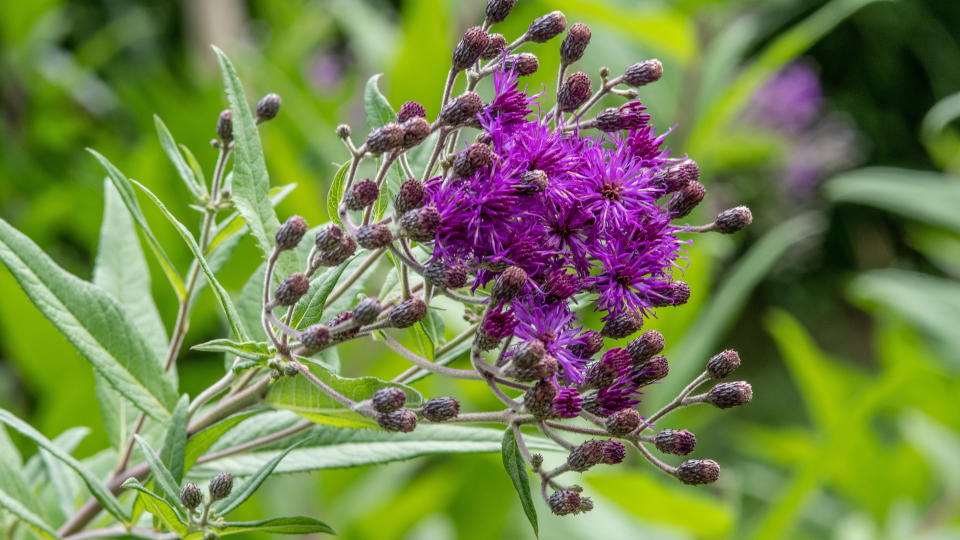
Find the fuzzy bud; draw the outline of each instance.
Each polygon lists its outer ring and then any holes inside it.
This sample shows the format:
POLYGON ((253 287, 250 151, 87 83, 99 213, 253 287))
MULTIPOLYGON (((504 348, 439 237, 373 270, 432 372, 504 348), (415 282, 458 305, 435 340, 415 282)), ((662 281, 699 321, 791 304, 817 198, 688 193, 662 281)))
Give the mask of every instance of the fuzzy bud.
POLYGON ((631 359, 627 351, 621 348, 614 348, 607 351, 600 360, 589 364, 586 376, 586 384, 593 388, 604 388, 609 386, 618 378, 622 371, 630 365, 631 359))
POLYGON ((332 341, 332 335, 329 327, 323 324, 314 324, 305 329, 301 334, 300 339, 301 343, 309 350, 313 350, 318 349, 328 344, 332 341))
POLYGON ((256 109, 256 119, 258 123, 266 122, 276 117, 279 111, 282 101, 281 97, 274 93, 269 93, 258 102, 256 109))
POLYGON ((339 138, 346 140, 352 135, 352 131, 349 125, 345 124, 339 124, 336 129, 336 133, 339 138))
POLYGON ((542 170, 538 169, 534 169, 525 172, 520 175, 519 184, 515 186, 522 194, 529 195, 542 192, 549 186, 549 176, 542 170))
POLYGON ((664 379, 669 373, 669 363, 666 357, 662 355, 656 355, 641 365, 636 368, 636 375, 634 378, 634 382, 639 385, 643 385, 664 379))
POLYGON ((412 432, 416 428, 417 422, 417 418, 416 413, 406 407, 386 414, 381 413, 376 415, 376 419, 380 427, 388 431, 399 432, 412 432))
POLYGON ((403 183, 394 199, 394 206, 397 213, 402 215, 409 211, 423 206, 424 193, 424 186, 420 181, 413 179, 408 179, 403 183))
POLYGON ((359 245, 366 249, 373 250, 385 247, 390 244, 393 239, 392 233, 389 227, 383 223, 378 223, 360 226, 356 234, 356 239, 359 245))
POLYGON ((707 371, 711 378, 722 379, 726 377, 740 366, 740 357, 736 350, 728 349, 717 354, 708 360, 707 365, 707 371))
POLYGON ((549 505, 552 512, 556 515, 561 516, 580 513, 581 509, 582 501, 579 493, 571 490, 561 490, 553 492, 549 499, 549 505))
POLYGON ((563 270, 556 270, 550 274, 544 284, 543 289, 549 299, 558 300, 565 300, 573 296, 578 291, 579 281, 577 275, 569 273, 563 270))
POLYGON ((526 33, 528 40, 539 43, 544 43, 563 32, 566 28, 566 19, 563 13, 559 11, 553 11, 534 20, 530 25, 526 33))
POLYGON ((505 370, 506 375, 522 382, 532 382, 552 378, 557 372, 560 366, 554 356, 546 355, 529 367, 521 367, 515 363, 505 370))
POLYGON ((686 217, 702 200, 706 193, 705 187, 699 181, 691 181, 682 187, 667 203, 665 207, 666 210, 674 213, 674 218, 686 217))
POLYGON ((475 172, 492 164, 495 155, 490 147, 484 144, 474 144, 458 154, 455 158, 453 164, 453 171, 459 177, 468 177, 474 174, 475 172))
POLYGON ((530 463, 531 468, 534 472, 538 472, 543 463, 544 458, 542 454, 532 454, 531 456, 530 463))
POLYGON ((287 250, 295 248, 299 243, 307 231, 308 225, 305 219, 300 216, 296 215, 287 219, 276 232, 275 237, 276 246, 278 250, 287 250))
POLYGON ((680 190, 690 182, 699 180, 700 174, 700 170, 698 165, 694 160, 686 159, 668 167, 663 177, 663 181, 667 192, 675 192, 680 190))
POLYGON ((454 418, 459 414, 460 408, 460 403, 455 399, 451 397, 441 397, 428 400, 424 405, 422 411, 423 417, 432 422, 444 422, 454 418))
POLYGON ((510 266, 500 274, 491 290, 491 298, 494 300, 510 300, 520 293, 527 281, 527 275, 524 270, 516 266, 510 266))
POLYGON ((631 310, 625 310, 608 320, 604 325, 601 332, 604 336, 616 339, 624 338, 629 336, 638 331, 642 327, 643 321, 640 314, 631 310))
POLYGON ((227 143, 233 140, 232 111, 228 109, 221 112, 216 125, 216 131, 217 135, 223 142, 227 143))
POLYGON ((500 34, 490 34, 490 39, 488 44, 481 55, 481 58, 485 60, 491 60, 502 57, 504 50, 508 44, 505 37, 500 34))
POLYGON ((316 234, 315 239, 315 244, 318 250, 323 251, 329 251, 334 249, 341 245, 344 237, 344 233, 341 227, 335 224, 327 224, 320 229, 316 234))
POLYGON ((353 310, 353 318, 358 325, 366 325, 374 322, 382 310, 381 302, 376 297, 368 297, 357 303, 353 310))
POLYGON ((427 306, 420 298, 413 297, 396 304, 392 309, 389 315, 389 320, 392 326, 399 328, 406 328, 411 326, 425 317, 427 312, 427 306))
POLYGON ((572 352, 581 358, 589 358, 601 350, 604 344, 603 339, 603 335, 598 332, 592 330, 588 330, 579 335, 583 343, 574 344, 569 347, 572 352))
POLYGON ((423 105, 415 101, 408 101, 401 106, 398 115, 398 122, 403 123, 412 118, 418 117, 421 118, 426 118, 426 113, 423 105))
POLYGON ((707 393, 705 401, 721 409, 730 408, 746 404, 752 401, 753 394, 751 385, 744 381, 718 383, 707 393))
POLYGON ((634 409, 623 409, 612 414, 606 418, 605 425, 607 432, 614 436, 624 436, 632 432, 638 428, 641 421, 640 414, 634 409))
POLYGON ((321 252, 315 260, 318 265, 325 266, 336 266, 345 262, 348 258, 354 254, 357 248, 357 242, 353 237, 345 236, 337 247, 331 250, 321 252))
POLYGON ((377 200, 380 191, 377 183, 369 179, 365 179, 355 183, 344 195, 343 202, 347 210, 356 211, 361 210, 372 204, 377 200))
POLYGON ((680 455, 689 455, 695 448, 696 442, 696 438, 694 434, 686 430, 668 430, 661 430, 656 436, 654 443, 657 449, 664 453, 680 455))
POLYGON ((210 482, 208 488, 209 494, 212 501, 221 500, 229 496, 233 486, 233 478, 231 474, 226 472, 222 472, 213 478, 210 482))
POLYGON ((460 126, 468 122, 474 118, 483 106, 482 98, 476 92, 468 91, 447 103, 440 112, 438 119, 439 124, 454 127, 460 126))
POLYGON ((181 490, 179 495, 180 501, 185 509, 192 510, 200 505, 203 501, 203 494, 196 484, 192 483, 187 483, 181 490))
POLYGON ((567 464, 571 471, 583 472, 595 465, 604 461, 604 441, 593 439, 586 441, 572 450, 568 456, 567 460, 567 464))
POLYGON ((596 121, 597 128, 601 131, 609 133, 619 131, 620 129, 620 114, 617 108, 611 108, 613 107, 604 109, 597 114, 596 121))
POLYGON ((652 356, 661 352, 665 346, 665 342, 664 338, 660 332, 656 330, 649 330, 644 332, 641 336, 631 341, 626 347, 634 365, 642 364, 651 358, 652 356))
POLYGON ((489 44, 490 40, 490 36, 480 27, 472 27, 467 30, 461 40, 453 51, 452 62, 453 71, 461 71, 469 67, 477 61, 489 44))
POLYGON ((529 368, 535 366, 546 354, 546 350, 544 344, 538 340, 530 340, 524 342, 517 346, 511 358, 513 365, 522 368, 529 368))
POLYGON ((564 64, 570 64, 579 60, 583 55, 585 50, 591 39, 592 35, 590 28, 585 23, 576 23, 570 27, 560 47, 560 53, 561 59, 564 64))
POLYGON ((406 401, 406 393, 400 388, 391 386, 387 386, 379 389, 374 393, 371 400, 373 407, 376 412, 385 414, 393 412, 403 407, 406 401))
POLYGON ((528 412, 538 419, 546 419, 553 416, 553 400, 557 397, 558 390, 554 383, 548 380, 542 380, 535 385, 532 389, 526 391, 523 397, 524 404, 528 412))
POLYGON ((585 103, 590 97, 592 93, 592 84, 589 76, 582 72, 576 72, 568 77, 561 87, 558 94, 557 103, 561 112, 569 112, 575 110, 585 103))
POLYGON ((603 445, 603 463, 610 465, 615 465, 621 463, 625 459, 626 453, 626 449, 622 442, 615 440, 606 440, 603 445))
POLYGON ((498 23, 503 21, 508 16, 516 1, 517 0, 489 0, 486 6, 485 11, 486 18, 489 23, 498 23))
POLYGON ((429 123, 425 118, 419 117, 415 117, 407 120, 401 124, 403 131, 403 142, 402 147, 405 149, 413 148, 423 142, 429 135, 431 131, 431 127, 429 123))
POLYGON ((274 292, 274 301, 277 305, 284 306, 289 306, 293 305, 308 291, 310 284, 309 278, 304 273, 294 273, 285 278, 276 288, 274 292))
POLYGON ((366 150, 375 154, 379 154, 399 148, 404 142, 405 131, 403 127, 395 123, 389 123, 372 131, 368 136, 366 142, 366 150))
POLYGON ((504 69, 507 71, 513 71, 519 76, 528 76, 536 72, 539 67, 539 62, 537 57, 531 53, 521 53, 507 56, 504 60, 504 69))
POLYGON ((670 285, 668 290, 668 294, 671 304, 675 306, 687 303, 691 294, 691 290, 688 284, 682 281, 675 280, 670 282, 670 285))
POLYGON ((434 240, 435 233, 440 223, 440 215, 436 208, 432 206, 427 206, 406 212, 400 219, 400 228, 403 234, 414 241, 421 242, 429 242, 434 240))
POLYGON ((652 59, 630 65, 625 71, 622 79, 624 83, 630 86, 639 87, 656 81, 660 79, 663 73, 663 67, 660 60, 652 59))
POLYGON ((726 210, 720 213, 715 220, 714 225, 714 230, 724 234, 731 234, 739 231, 752 223, 752 214, 748 207, 744 206, 739 206, 734 208, 726 210))
POLYGON ((702 460, 688 460, 684 462, 677 468, 676 473, 677 478, 682 482, 689 485, 709 484, 714 482, 718 479, 720 471, 719 465, 714 461, 707 458, 702 460))

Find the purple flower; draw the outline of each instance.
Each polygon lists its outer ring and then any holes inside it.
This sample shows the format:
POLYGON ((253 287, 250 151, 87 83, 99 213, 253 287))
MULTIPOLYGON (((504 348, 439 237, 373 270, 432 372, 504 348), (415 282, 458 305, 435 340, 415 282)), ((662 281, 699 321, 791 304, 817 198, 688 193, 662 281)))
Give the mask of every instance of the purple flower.
POLYGON ((502 305, 490 311, 486 316, 483 327, 483 331, 490 337, 496 339, 502 339, 513 334, 518 322, 514 315, 512 310, 504 310, 502 305))
POLYGON ((579 415, 582 409, 582 399, 575 388, 561 388, 553 402, 555 414, 562 418, 573 418, 579 415))
POLYGON ((584 362, 567 347, 582 343, 579 333, 579 327, 574 326, 575 315, 565 303, 539 304, 535 297, 527 297, 520 301, 513 301, 514 314, 518 321, 514 333, 521 341, 540 340, 549 354, 557 359, 565 384, 577 384, 583 381, 582 369, 584 362))
POLYGON ((630 155, 623 146, 608 149, 598 145, 587 149, 582 156, 582 164, 577 173, 582 182, 579 194, 584 207, 595 217, 597 228, 601 230, 622 229, 646 215, 664 212, 655 203, 662 194, 662 189, 656 181, 652 170, 641 166, 630 159, 630 155))
POLYGON ((818 75, 812 67, 802 62, 796 62, 784 68, 754 95, 747 117, 755 123, 786 133, 798 133, 810 127, 821 113, 823 105, 823 97, 818 75))
POLYGON ((670 153, 669 149, 662 148, 665 139, 672 129, 659 136, 656 135, 656 127, 648 125, 641 128, 630 131, 624 139, 619 133, 613 135, 615 145, 623 146, 632 160, 641 167, 652 168, 659 168, 667 163, 667 159, 670 153))
POLYGON ((510 128, 524 122, 526 116, 531 114, 531 106, 536 103, 540 94, 528 96, 525 91, 520 91, 517 86, 517 74, 513 71, 497 70, 494 74, 494 98, 486 108, 480 113, 481 123, 486 130, 495 120, 502 129, 510 128))

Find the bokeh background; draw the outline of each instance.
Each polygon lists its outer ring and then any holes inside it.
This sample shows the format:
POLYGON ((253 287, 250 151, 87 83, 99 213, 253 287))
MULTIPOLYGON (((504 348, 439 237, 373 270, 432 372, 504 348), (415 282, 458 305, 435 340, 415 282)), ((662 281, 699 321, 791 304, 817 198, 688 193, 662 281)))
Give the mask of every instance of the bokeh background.
MULTIPOLYGON (((598 507, 586 516, 557 518, 541 511, 542 538, 960 538, 960 282, 960 3, 947 0, 754 0, 521 0, 508 20, 494 29, 512 39, 535 17, 556 8, 592 27, 594 39, 577 68, 593 75, 605 64, 615 73, 636 60, 659 57, 665 68, 663 79, 640 93, 660 129, 676 126, 667 141, 677 156, 687 154, 700 162, 709 195, 690 221, 709 222, 717 210, 743 203, 753 208, 755 224, 736 237, 698 236, 685 278, 694 287, 691 303, 648 322, 667 336, 672 375, 644 398, 654 406, 672 395, 716 350, 736 348, 745 362, 739 373, 755 386, 752 405, 724 413, 700 407, 679 412, 668 423, 698 433, 698 456, 715 458, 725 471, 716 486, 684 487, 635 458, 628 467, 591 471, 582 480, 598 507)), ((339 122, 364 126, 361 90, 367 78, 382 71, 381 87, 394 106, 413 98, 435 114, 452 47, 464 29, 482 19, 482 0, 187 0, 166 2, 138 0, 11 0, 0 3, 0 215, 30 236, 68 270, 89 279, 103 205, 103 170, 83 148, 95 148, 162 198, 184 220, 198 220, 187 206, 189 195, 157 143, 152 116, 156 113, 210 174, 216 152, 209 147, 217 115, 226 102, 209 44, 216 43, 231 56, 252 97, 275 91, 284 97, 281 115, 261 130, 272 181, 299 186, 278 208, 281 217, 298 212, 315 225, 324 222, 326 189, 344 153, 333 131, 339 122)), ((497 455, 465 455, 271 478, 236 518, 303 513, 329 521, 347 539, 526 538, 530 533, 497 455)), ((8 272, 0 270, 0 406, 28 419, 50 438, 77 424, 92 429, 75 453, 86 457, 106 446, 88 365, 32 306, 8 272)), ((345 372, 390 375, 402 364, 372 343, 341 352, 345 372)), ((183 391, 197 392, 222 374, 222 357, 190 351, 180 363, 183 391)), ((245 241, 222 273, 224 286, 237 293, 260 260, 252 241, 245 241)), ((186 340, 195 343, 223 335, 224 327, 212 299, 202 297, 186 340)), ((540 57, 540 71, 526 80, 531 89, 555 88, 559 41, 527 49, 540 57)), ((472 407, 493 406, 483 388, 431 380, 421 385, 428 394, 456 392, 472 407)), ((174 260, 185 266, 190 256, 173 229, 146 204, 147 218, 174 260)), ((154 267, 156 301, 171 326, 177 303, 154 267)))

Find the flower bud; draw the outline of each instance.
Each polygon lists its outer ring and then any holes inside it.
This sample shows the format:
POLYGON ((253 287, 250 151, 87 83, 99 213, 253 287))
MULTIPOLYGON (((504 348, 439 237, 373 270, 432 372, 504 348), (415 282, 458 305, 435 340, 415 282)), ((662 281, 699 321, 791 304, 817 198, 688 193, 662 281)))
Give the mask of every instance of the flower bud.
POLYGON ((746 404, 752 401, 752 388, 750 384, 744 381, 736 381, 719 383, 708 391, 705 401, 721 409, 729 408, 746 404))
POLYGON ((576 514, 580 512, 582 503, 579 493, 571 490, 561 490, 553 492, 549 499, 549 505, 551 510, 555 515, 562 516, 572 514, 576 514))
POLYGON ((489 0, 486 6, 485 11, 487 22, 492 24, 502 22, 508 16, 516 1, 517 0, 489 0))
POLYGON ((343 203, 348 210, 355 211, 361 210, 375 202, 379 195, 379 188, 374 180, 365 179, 355 183, 343 196, 343 203))
POLYGON ((464 265, 458 264, 448 265, 438 260, 427 265, 424 274, 424 278, 433 285, 450 289, 456 289, 462 287, 466 284, 468 270, 464 265))
POLYGON ((406 212, 400 219, 400 229, 403 234, 414 241, 421 242, 429 242, 434 240, 436 231, 440 224, 440 215, 436 208, 432 206, 427 206, 406 212))
POLYGON ((415 101, 408 101, 401 106, 398 115, 398 122, 403 123, 412 118, 418 117, 421 118, 426 118, 426 113, 423 105, 415 101))
POLYGON ((522 343, 517 346, 511 358, 513 365, 522 368, 529 368, 535 366, 546 354, 546 350, 544 344, 538 340, 530 340, 522 343))
POLYGON ((583 55, 585 50, 591 39, 592 35, 590 28, 585 23, 576 23, 570 27, 560 47, 560 55, 561 59, 564 64, 570 64, 579 60, 583 55))
POLYGON ((704 197, 706 193, 705 187, 699 181, 691 181, 682 187, 665 205, 665 209, 670 212, 674 213, 674 218, 686 217, 700 202, 704 197))
POLYGON ((353 310, 353 318, 359 326, 366 325, 374 322, 383 309, 380 302, 376 297, 368 297, 357 303, 353 310))
POLYGON ((269 93, 258 102, 256 109, 256 121, 260 123, 268 121, 276 117, 280 108, 282 101, 280 96, 274 93, 269 93))
POLYGON ((428 121, 424 118, 419 117, 415 117, 407 120, 401 124, 404 132, 402 148, 407 149, 413 148, 423 142, 429 135, 431 131, 431 127, 428 121))
POLYGON ((335 249, 342 243, 344 236, 342 228, 335 224, 327 224, 318 231, 315 236, 315 244, 318 250, 323 251, 329 251, 335 249))
POLYGON ((417 418, 416 413, 407 408, 403 408, 386 414, 381 413, 376 415, 376 419, 380 427, 388 431, 399 432, 412 432, 416 428, 417 422, 417 418))
POLYGON ((475 63, 490 43, 490 36, 480 27, 472 27, 467 30, 461 40, 455 48, 453 52, 452 61, 452 67, 454 71, 461 71, 469 67, 475 63))
POLYGON ((302 273, 294 273, 285 278, 276 288, 274 292, 274 301, 277 305, 284 306, 289 306, 293 305, 308 291, 310 284, 309 277, 302 273))
POLYGON ((644 385, 664 379, 669 373, 669 363, 666 357, 662 355, 656 355, 651 358, 636 368, 636 374, 633 381, 638 385, 644 385))
POLYGON ((537 169, 533 169, 525 172, 520 175, 519 184, 514 186, 519 192, 525 195, 530 195, 543 192, 549 186, 549 177, 543 170, 537 169))
POLYGON ((561 418, 574 418, 578 416, 582 410, 582 399, 576 388, 564 388, 559 391, 557 396, 554 400, 553 406, 555 415, 561 418))
POLYGON ((553 408, 553 400, 557 397, 558 390, 554 383, 548 380, 542 380, 524 393, 523 400, 527 411, 539 420, 552 417, 554 413, 553 408))
POLYGON ((597 128, 601 131, 609 133, 619 131, 620 129, 620 116, 619 111, 614 107, 604 109, 598 113, 596 118, 597 128))
POLYGON ((366 150, 374 154, 379 154, 396 149, 403 145, 405 135, 404 128, 395 123, 389 123, 372 131, 368 136, 366 142, 366 150))
POLYGON ((605 421, 605 425, 607 432, 614 436, 624 436, 634 431, 639 427, 641 420, 639 413, 635 409, 627 408, 616 412, 607 417, 605 421))
POLYGON ((594 439, 586 441, 572 450, 568 456, 567 460, 567 464, 570 470, 579 472, 583 472, 595 465, 601 463, 604 459, 604 441, 594 439))
POLYGON ((322 324, 314 324, 305 329, 301 334, 300 339, 303 346, 310 350, 318 349, 328 344, 332 341, 332 336, 330 328, 326 325, 322 324))
POLYGON ((558 300, 565 300, 571 297, 577 292, 579 284, 579 280, 577 276, 560 269, 549 274, 546 281, 543 286, 543 289, 549 299, 558 300))
POLYGON ((356 233, 356 239, 359 245, 366 249, 373 250, 385 247, 391 243, 393 239, 393 235, 389 227, 383 223, 375 223, 361 226, 356 233))
POLYGON ((711 378, 722 379, 726 377, 740 366, 740 357, 736 350, 728 349, 717 354, 708 360, 707 365, 707 371, 711 378))
POLYGON ((603 463, 610 465, 615 465, 621 463, 625 459, 626 453, 625 447, 621 441, 611 439, 603 442, 603 463))
POLYGON ((656 435, 654 444, 660 452, 679 455, 689 455, 695 448, 696 442, 696 438, 694 434, 686 430, 671 430, 667 429, 661 431, 656 435))
POLYGON ((592 388, 604 388, 610 386, 631 363, 631 359, 628 352, 621 348, 614 348, 607 351, 600 360, 590 363, 586 371, 586 379, 585 384, 592 388))
POLYGON ((514 330, 517 324, 517 320, 512 311, 496 309, 488 312, 485 317, 481 326, 475 335, 475 341, 478 348, 485 351, 493 349, 497 347, 503 338, 513 335, 514 330))
POLYGON ((602 349, 604 344, 603 339, 603 335, 598 332, 591 330, 587 330, 580 335, 581 343, 574 344, 569 347, 572 352, 579 357, 585 359, 591 357, 602 349))
POLYGON ((622 79, 624 83, 630 86, 639 87, 656 81, 660 79, 663 73, 663 67, 660 60, 652 59, 630 65, 625 71, 622 79))
POLYGON ((522 367, 514 363, 505 370, 505 374, 510 377, 522 382, 532 382, 552 378, 558 371, 559 365, 556 359, 552 356, 546 355, 529 367, 522 367))
POLYGON ((213 501, 221 500, 229 496, 233 486, 233 478, 231 474, 227 472, 222 472, 213 478, 210 482, 208 488, 210 499, 213 501))
POLYGON ((672 305, 682 305, 688 302, 691 292, 691 290, 688 284, 682 281, 676 280, 670 282, 668 292, 668 296, 672 305))
POLYGON ((590 511, 594 509, 594 504, 591 498, 581 496, 581 502, 579 510, 580 513, 585 513, 590 511))
POLYGON ((460 409, 460 403, 455 399, 451 397, 441 397, 428 400, 424 405, 422 411, 423 417, 432 422, 445 422, 458 416, 460 409))
POLYGON ((627 309, 618 314, 606 321, 601 331, 604 336, 616 339, 624 338, 629 336, 638 331, 642 327, 643 321, 640 314, 632 310, 627 309))
POLYGON ((221 112, 216 125, 216 131, 217 135, 223 142, 227 143, 233 140, 232 112, 228 109, 221 112))
POLYGON ((394 208, 398 215, 402 215, 409 211, 423 206, 424 202, 424 186, 420 181, 413 179, 408 179, 403 183, 394 199, 394 208))
POLYGON ((532 454, 531 456, 530 463, 531 468, 534 472, 538 472, 543 463, 543 454, 532 454))
POLYGON ((582 72, 576 72, 568 77, 561 86, 558 94, 557 103, 561 112, 570 112, 575 110, 585 103, 590 97, 592 93, 592 84, 589 76, 582 72))
POLYGON ((469 177, 479 170, 487 167, 491 165, 495 156, 491 148, 484 144, 474 144, 458 154, 455 158, 453 164, 453 171, 459 177, 469 177))
POLYGON ((376 412, 385 414, 393 412, 403 407, 406 401, 406 393, 400 388, 391 386, 387 386, 379 389, 374 393, 371 400, 373 407, 376 412))
POLYGON ((276 246, 278 250, 287 250, 295 248, 299 243, 308 229, 308 225, 305 219, 300 216, 296 215, 287 219, 276 232, 275 237, 276 246))
POLYGON ((181 504, 188 510, 192 510, 200 505, 203 501, 203 496, 201 490, 193 483, 187 483, 182 489, 179 496, 181 504))
POLYGON ((665 345, 665 340, 661 333, 656 330, 649 330, 644 332, 641 336, 631 341, 626 347, 626 349, 630 356, 634 365, 642 364, 654 355, 660 353, 663 349, 665 345))
POLYGON ((402 301, 394 306, 390 312, 389 319, 391 325, 397 328, 406 328, 411 326, 424 318, 427 312, 427 306, 421 299, 414 297, 402 301))
POLYGON ((726 210, 720 213, 715 220, 714 230, 724 234, 731 234, 739 231, 752 223, 752 214, 748 207, 744 206, 740 206, 726 210))
MULTIPOLYGON (((339 313, 330 320, 327 324, 328 327, 335 328, 341 328, 352 322, 353 317, 353 313, 350 309, 339 313)), ((355 336, 359 333, 360 327, 355 325, 337 331, 336 339, 341 340, 349 339, 355 336)))
POLYGON ((490 34, 490 40, 487 46, 481 55, 481 58, 485 60, 491 60, 502 57, 505 49, 508 44, 505 37, 500 34, 490 34))
POLYGON ((514 71, 519 76, 527 76, 533 74, 538 70, 539 64, 538 58, 533 53, 521 53, 507 56, 504 60, 504 69, 507 71, 514 71))
POLYGON ((342 139, 348 139, 351 135, 352 131, 349 125, 345 124, 341 124, 337 126, 336 131, 337 136, 342 139))
POLYGON ((452 127, 458 127, 474 119, 477 114, 483 106, 482 98, 475 92, 468 91, 447 103, 440 112, 438 119, 439 124, 452 127))
POLYGON ((689 485, 709 484, 714 482, 718 479, 720 471, 719 465, 714 461, 707 458, 702 460, 688 460, 684 462, 677 468, 676 473, 677 478, 682 482, 689 485))
POLYGON ((491 298, 496 301, 499 300, 511 300, 520 293, 527 281, 527 275, 524 270, 516 266, 510 266, 503 271, 498 277, 494 285, 491 289, 491 298))
POLYGON ((332 250, 321 252, 315 259, 316 263, 322 266, 336 266, 345 262, 348 258, 354 254, 357 248, 357 242, 353 237, 345 236, 337 247, 332 250))
POLYGON ((566 19, 563 13, 559 11, 553 11, 534 20, 530 25, 526 33, 528 40, 539 43, 543 43, 562 33, 566 28, 566 19))
POLYGON ((663 177, 664 184, 668 193, 678 191, 690 182, 699 180, 700 174, 700 170, 698 165, 694 160, 686 159, 668 167, 663 177))

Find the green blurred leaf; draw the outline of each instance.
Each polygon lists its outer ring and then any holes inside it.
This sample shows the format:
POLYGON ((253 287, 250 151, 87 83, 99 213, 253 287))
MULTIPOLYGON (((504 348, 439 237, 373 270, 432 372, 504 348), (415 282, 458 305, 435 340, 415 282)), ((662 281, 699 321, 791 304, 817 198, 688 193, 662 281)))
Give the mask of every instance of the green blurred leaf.
POLYGON ((346 178, 350 165, 349 161, 341 165, 334 177, 329 190, 327 198, 327 211, 329 219, 337 225, 342 225, 339 214, 339 205, 342 198, 345 187, 346 178))
POLYGON ((181 398, 174 409, 171 421, 165 433, 159 456, 160 460, 168 469, 175 483, 179 485, 184 473, 185 457, 185 449, 187 442, 187 429, 190 401, 189 396, 185 394, 181 398))
POLYGON ((38 537, 42 539, 55 539, 60 538, 52 526, 48 524, 39 516, 17 499, 2 489, 0 489, 0 507, 8 511, 18 518, 38 537))
POLYGON ((180 177, 196 199, 202 201, 207 197, 207 192, 206 188, 200 181, 195 174, 194 170, 186 161, 180 151, 172 135, 158 115, 154 115, 154 121, 159 140, 164 152, 173 164, 177 171, 180 177))
POLYGON ((138 491, 140 495, 140 499, 146 507, 146 510, 158 518, 163 523, 165 527, 183 537, 187 534, 188 527, 176 509, 164 499, 143 486, 136 478, 130 477, 121 485, 127 489, 132 489, 138 491))
POLYGON ((157 454, 145 439, 138 434, 134 434, 134 438, 139 446, 149 467, 155 481, 155 484, 159 486, 166 500, 172 504, 176 504, 179 499, 179 485, 157 454))
POLYGON ((232 490, 229 496, 221 501, 215 504, 217 515, 224 516, 235 509, 253 494, 286 456, 297 447, 301 445, 304 441, 300 441, 293 444, 273 458, 265 463, 256 473, 249 478, 240 486, 232 490))
POLYGON ((960 435, 956 432, 941 424, 919 411, 914 410, 901 415, 898 423, 900 428, 917 451, 922 454, 929 464, 930 470, 935 471, 934 477, 943 484, 948 492, 955 495, 960 494, 960 470, 956 466, 956 460, 960 453, 960 435))
POLYGON ((266 360, 273 356, 269 343, 263 342, 238 342, 227 339, 216 339, 210 341, 195 345, 191 347, 192 350, 216 352, 223 352, 235 355, 239 357, 254 360, 266 360))
POLYGON ((515 488, 518 495, 524 512, 534 531, 535 535, 539 536, 537 515, 530 489, 529 476, 525 462, 515 438, 514 426, 510 426, 505 430, 502 441, 501 452, 502 463, 515 488))
MULTIPOLYGON (((242 533, 258 532, 280 534, 305 534, 320 533, 337 534, 330 526, 319 520, 310 517, 298 516, 296 517, 284 517, 268 519, 259 521, 239 522, 228 522, 225 528, 216 530, 218 536, 223 536, 242 533)), ((188 539, 197 539, 202 538, 202 534, 198 532, 186 537, 188 539)))
POLYGON ((254 415, 254 413, 245 413, 232 416, 197 433, 190 437, 185 448, 185 471, 188 471, 196 462, 199 458, 225 434, 238 424, 254 415))
POLYGON ((173 386, 127 314, 110 295, 98 287, 63 270, 28 238, 4 221, 0 219, 0 258, 36 306, 117 390, 148 415, 162 422, 167 421, 177 397, 173 386))
POLYGON ((39 447, 47 451, 54 457, 63 462, 77 473, 83 480, 88 489, 101 504, 105 510, 121 521, 128 522, 129 518, 128 514, 106 486, 81 463, 58 447, 31 426, 4 409, 0 409, 0 421, 37 443, 39 447))
POLYGON ((379 73, 370 77, 365 85, 364 92, 364 108, 368 126, 371 131, 391 122, 397 121, 397 116, 389 102, 380 91, 378 87, 378 82, 383 73, 379 73))

